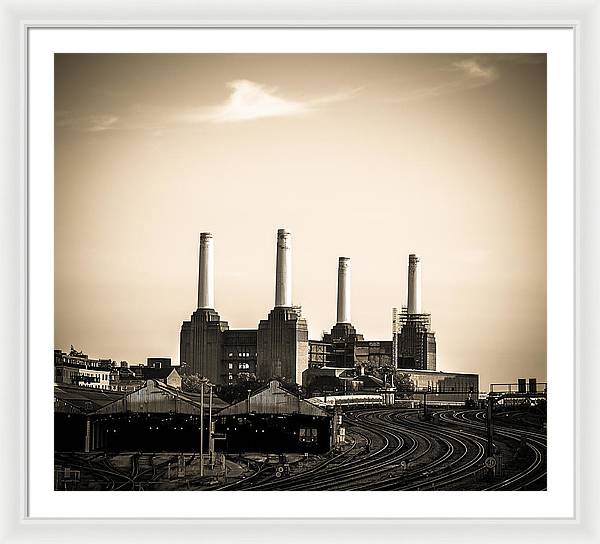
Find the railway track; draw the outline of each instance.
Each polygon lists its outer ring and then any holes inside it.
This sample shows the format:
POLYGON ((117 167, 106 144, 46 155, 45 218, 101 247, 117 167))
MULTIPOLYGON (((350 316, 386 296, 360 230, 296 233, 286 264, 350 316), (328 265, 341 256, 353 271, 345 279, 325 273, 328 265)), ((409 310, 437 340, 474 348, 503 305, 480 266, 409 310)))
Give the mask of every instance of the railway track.
POLYGON ((459 489, 515 490, 544 488, 546 439, 541 433, 495 425, 495 435, 498 442, 505 449, 515 448, 524 433, 528 438, 527 446, 533 455, 531 462, 514 474, 490 485, 474 487, 474 481, 482 472, 483 462, 486 456, 486 437, 485 422, 480 411, 468 410, 459 411, 453 410, 439 411, 439 424, 420 422, 417 410, 379 409, 346 413, 345 422, 350 437, 367 436, 371 445, 370 451, 353 456, 341 456, 338 464, 330 460, 308 471, 278 480, 271 476, 259 485, 246 487, 250 489, 307 490, 414 490, 459 489), (402 468, 402 461, 407 462, 408 468, 402 468))
POLYGON ((78 469, 83 473, 102 479, 105 483, 105 490, 119 491, 136 490, 143 490, 143 485, 150 485, 158 480, 167 469, 168 464, 176 460, 178 456, 173 456, 159 464, 154 463, 155 454, 144 454, 134 453, 131 457, 131 466, 129 471, 123 470, 113 464, 103 452, 93 455, 74 453, 68 454, 56 454, 55 461, 63 465, 78 469), (141 457, 146 457, 149 467, 141 470, 140 461, 141 457))
POLYGON ((430 440, 437 440, 446 444, 447 450, 445 454, 428 459, 425 455, 421 455, 415 460, 412 470, 402 474, 396 475, 383 484, 370 488, 381 490, 430 490, 443 488, 460 481, 470 478, 478 468, 484 456, 484 443, 482 438, 476 435, 462 431, 450 431, 431 424, 420 422, 415 411, 393 414, 396 423, 430 440))
MULTIPOLYGON (((519 420, 517 427, 501 425, 494 423, 494 430, 495 434, 512 440, 519 443, 525 438, 525 445, 533 454, 533 458, 527 467, 505 480, 489 486, 485 490, 522 490, 546 488, 546 463, 545 454, 547 446, 547 438, 545 434, 527 429, 532 425, 527 425, 525 429, 519 420)), ((463 424, 476 427, 482 427, 485 423, 485 414, 479 412, 473 416, 472 412, 461 411, 453 415, 454 419, 458 420, 463 424)))
POLYGON ((344 469, 348 469, 354 465, 355 459, 363 454, 360 444, 364 442, 370 446, 372 442, 371 438, 365 434, 358 432, 352 439, 352 444, 348 448, 341 452, 335 454, 319 463, 314 467, 292 475, 286 478, 282 481, 277 478, 275 472, 275 467, 272 465, 264 465, 254 474, 239 482, 235 482, 216 488, 216 490, 230 489, 241 490, 247 489, 252 490, 288 489, 295 484, 301 485, 306 482, 312 480, 314 475, 333 472, 335 467, 344 467, 344 469))
MULTIPOLYGON (((404 425, 400 425, 392 417, 398 414, 396 410, 383 409, 347 414, 346 423, 352 436, 357 432, 373 434, 372 442, 376 445, 369 453, 349 462, 328 470, 313 470, 311 475, 298 474, 295 477, 274 483, 263 488, 294 490, 368 490, 400 488, 400 484, 407 489, 421 487, 420 479, 427 478, 431 484, 456 475, 455 470, 442 475, 433 475, 435 469, 460 460, 469 454, 470 449, 462 438, 457 438, 453 432, 450 439, 423 431, 423 426, 415 422, 408 422, 404 425), (419 473, 397 474, 403 460, 419 467, 419 473), (425 464, 419 461, 428 457, 433 458, 425 464)), ((469 463, 476 463, 482 454, 478 451, 474 459, 469 459, 469 463)), ((460 471, 466 470, 470 465, 460 467, 460 471)))
MULTIPOLYGON (((435 410, 435 421, 421 421, 419 410, 390 408, 346 411, 344 418, 350 444, 341 451, 331 453, 312 467, 297 471, 292 466, 292 475, 277 478, 275 464, 255 462, 252 473, 243 479, 207 488, 213 490, 446 490, 542 490, 546 488, 546 435, 541 430, 540 418, 516 411, 507 416, 497 417, 494 424, 494 442, 499 451, 512 459, 507 464, 506 474, 501 480, 490 481, 480 476, 488 474, 483 467, 487 442, 485 413, 480 410, 435 410)), ((178 459, 176 455, 157 463, 155 454, 133 453, 128 468, 114 465, 106 455, 56 454, 56 463, 79 469, 102 483, 106 490, 129 490, 150 488, 165 475, 168 464, 178 459)), ((191 488, 207 484, 205 479, 196 478, 188 481, 191 488)), ((186 461, 189 465, 193 458, 186 461)))
POLYGON ((300 474, 296 482, 290 486, 286 481, 281 483, 281 488, 291 490, 353 490, 364 485, 365 474, 370 480, 388 472, 391 464, 398 463, 405 457, 412 454, 418 447, 417 443, 410 435, 397 432, 381 421, 382 410, 354 414, 346 419, 346 424, 352 428, 357 428, 359 433, 367 436, 371 435, 370 442, 373 446, 363 455, 358 458, 323 472, 316 472, 308 478, 302 478, 300 474))

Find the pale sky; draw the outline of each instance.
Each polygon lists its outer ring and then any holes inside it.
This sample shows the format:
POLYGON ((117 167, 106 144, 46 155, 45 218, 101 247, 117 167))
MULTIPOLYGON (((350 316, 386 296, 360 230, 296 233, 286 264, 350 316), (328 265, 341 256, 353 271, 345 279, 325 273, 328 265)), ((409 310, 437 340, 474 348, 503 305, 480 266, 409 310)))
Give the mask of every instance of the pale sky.
POLYGON ((337 262, 339 255, 352 258, 352 324, 368 339, 391 339, 391 309, 406 304, 407 263, 409 252, 422 256, 423 310, 431 313, 438 346, 438 370, 480 373, 482 390, 491 382, 515 382, 518 377, 546 377, 546 55, 431 55, 427 54, 335 55, 113 55, 63 54, 55 55, 55 344, 65 350, 72 344, 92 356, 139 362, 151 356, 168 356, 179 362, 179 326, 195 310, 199 232, 213 232, 215 244, 215 306, 231 328, 255 328, 274 305, 275 240, 278 227, 293 233, 293 303, 301 305, 313 340, 335 322, 337 262))

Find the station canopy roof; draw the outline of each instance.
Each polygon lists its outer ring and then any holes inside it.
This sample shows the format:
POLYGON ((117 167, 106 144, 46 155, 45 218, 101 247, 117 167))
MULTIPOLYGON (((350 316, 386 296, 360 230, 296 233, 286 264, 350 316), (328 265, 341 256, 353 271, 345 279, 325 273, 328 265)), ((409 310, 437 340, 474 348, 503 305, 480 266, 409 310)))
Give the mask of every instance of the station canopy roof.
POLYGON ((123 397, 123 393, 110 391, 88 387, 61 385, 54 385, 54 405, 55 412, 62 413, 70 413, 89 414, 94 412, 106 405, 115 402, 123 397))
MULTIPOLYGON (((66 413, 79 413, 93 415, 115 414, 132 412, 143 413, 164 413, 201 414, 201 394, 185 393, 180 390, 169 386, 157 380, 147 380, 140 388, 126 394, 83 387, 69 387, 55 386, 55 412, 66 413)), ((213 394, 212 406, 214 413, 228 405, 223 400, 213 394)), ((207 387, 204 396, 204 410, 206 414, 209 409, 209 397, 207 387)))
POLYGON ((292 415, 296 414, 320 417, 332 417, 329 413, 319 408, 313 404, 304 400, 283 388, 277 380, 272 380, 269 384, 251 394, 249 398, 229 406, 220 411, 218 415, 223 416, 250 414, 292 415))

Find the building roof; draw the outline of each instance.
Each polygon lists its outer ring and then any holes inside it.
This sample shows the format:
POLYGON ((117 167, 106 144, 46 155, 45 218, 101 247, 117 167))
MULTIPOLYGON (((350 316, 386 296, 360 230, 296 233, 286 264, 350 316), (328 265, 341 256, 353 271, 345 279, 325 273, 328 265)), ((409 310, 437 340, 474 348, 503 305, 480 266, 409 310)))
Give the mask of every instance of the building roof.
POLYGON ((64 413, 74 413, 87 414, 92 413, 104 406, 121 399, 124 393, 86 387, 73 386, 63 385, 54 385, 54 396, 55 412, 64 413))
MULTIPOLYGON (((95 413, 99 414, 122 413, 132 412, 139 413, 173 413, 199 415, 201 410, 200 394, 196 397, 188 393, 184 393, 178 389, 168 386, 159 380, 151 379, 146 382, 144 386, 123 396, 110 404, 104 406, 95 413)), ((213 411, 217 411, 227 405, 223 400, 213 394, 213 411)), ((209 411, 209 396, 207 391, 205 395, 204 414, 209 411)))
POLYGON ((249 401, 246 399, 225 408, 219 412, 219 416, 238 415, 251 413, 264 414, 290 415, 295 414, 323 417, 330 417, 330 414, 296 395, 284 389, 277 380, 272 380, 264 387, 255 391, 250 395, 249 401))
MULTIPOLYGON (((230 405, 229 404, 213 393, 213 399, 212 397, 213 407, 213 411, 218 411, 230 405)), ((202 394, 200 393, 186 391, 182 393, 183 396, 191 401, 195 402, 199 405, 201 401, 202 394)), ((209 387, 205 388, 204 396, 205 410, 207 410, 209 405, 210 399, 209 387)))
MULTIPOLYGON (((201 414, 201 395, 182 392, 178 389, 168 386, 157 379, 140 382, 140 387, 127 393, 110 391, 85 387, 54 385, 54 395, 55 413, 103 414, 132 412, 201 414)), ((212 408, 215 413, 228 405, 221 399, 213 394, 212 408)), ((204 396, 204 413, 209 411, 209 396, 208 389, 204 396)))
POLYGON ((433 370, 429 370, 405 369, 399 368, 398 371, 407 374, 415 374, 436 375, 434 374, 443 375, 448 375, 446 376, 455 375, 479 376, 477 373, 473 373, 450 371, 433 370))

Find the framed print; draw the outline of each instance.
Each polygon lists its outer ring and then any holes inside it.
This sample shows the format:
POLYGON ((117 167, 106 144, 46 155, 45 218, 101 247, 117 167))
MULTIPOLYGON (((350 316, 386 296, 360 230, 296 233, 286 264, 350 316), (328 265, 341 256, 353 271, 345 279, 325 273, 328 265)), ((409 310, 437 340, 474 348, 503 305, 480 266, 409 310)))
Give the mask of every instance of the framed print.
POLYGON ((480 539, 496 524, 513 539, 590 542, 598 527, 585 515, 594 503, 587 490, 598 470, 588 466, 598 433, 589 427, 588 395, 597 371, 586 362, 596 347, 585 335, 597 318, 582 293, 597 267, 591 177, 598 162, 592 150, 597 128, 587 89, 597 88, 597 66, 582 67, 582 51, 590 51, 592 24, 578 2, 539 21, 495 20, 511 2, 497 2, 498 11, 482 24, 465 5, 465 22, 401 21, 399 8, 387 8, 385 22, 350 10, 350 20, 277 18, 267 4, 256 9, 266 18, 224 20, 216 6, 192 22, 118 20, 117 11, 106 21, 39 21, 25 14, 7 19, 15 65, 21 67, 21 118, 8 117, 21 127, 19 183, 6 183, 12 231, 16 266, 4 283, 15 287, 18 322, 7 320, 18 368, 5 403, 13 408, 6 435, 22 470, 13 472, 5 492, 6 541, 47 536, 77 540, 94 524, 98 538, 126 541, 142 526, 147 540, 163 540, 176 525, 181 537, 190 540, 199 528, 207 538, 325 539, 333 526, 348 540, 393 538, 398 530, 427 542, 468 523, 469 538, 480 539), (580 237, 587 220, 589 238, 580 237))

